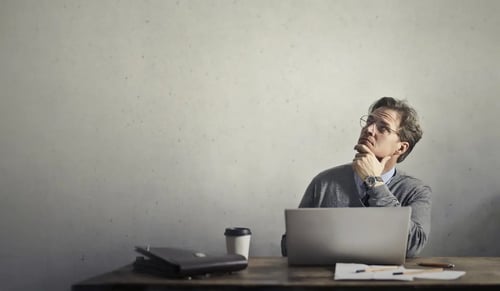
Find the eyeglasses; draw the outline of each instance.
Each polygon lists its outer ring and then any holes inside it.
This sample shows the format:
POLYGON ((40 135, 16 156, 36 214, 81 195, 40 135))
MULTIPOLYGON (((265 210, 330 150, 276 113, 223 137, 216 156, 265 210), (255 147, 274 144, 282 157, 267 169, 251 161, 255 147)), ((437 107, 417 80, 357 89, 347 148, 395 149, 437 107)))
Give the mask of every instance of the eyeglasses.
POLYGON ((361 117, 360 118, 360 126, 363 128, 370 126, 374 123, 378 132, 384 135, 390 135, 391 131, 392 132, 399 136, 399 130, 395 130, 389 127, 389 125, 382 120, 381 119, 377 119, 370 115, 365 115, 361 117))

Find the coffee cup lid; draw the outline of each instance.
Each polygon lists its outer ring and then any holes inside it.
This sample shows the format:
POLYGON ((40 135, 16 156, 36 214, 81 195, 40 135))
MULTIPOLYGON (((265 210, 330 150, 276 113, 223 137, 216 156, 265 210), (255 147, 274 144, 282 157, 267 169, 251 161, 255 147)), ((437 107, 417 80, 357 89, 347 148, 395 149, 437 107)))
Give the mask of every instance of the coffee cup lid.
POLYGON ((231 228, 226 228, 225 231, 224 235, 229 236, 236 236, 251 235, 251 232, 249 228, 241 227, 235 227, 231 228))

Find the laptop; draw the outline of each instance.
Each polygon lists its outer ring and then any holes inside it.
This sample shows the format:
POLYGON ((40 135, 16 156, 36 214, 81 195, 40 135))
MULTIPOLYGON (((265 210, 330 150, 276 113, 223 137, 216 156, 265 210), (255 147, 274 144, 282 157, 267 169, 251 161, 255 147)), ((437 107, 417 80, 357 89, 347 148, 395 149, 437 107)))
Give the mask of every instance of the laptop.
POLYGON ((400 265, 405 263, 408 234, 410 226, 411 207, 361 207, 357 208, 309 208, 285 209, 286 242, 289 265, 332 265, 336 263, 393 264, 400 265))

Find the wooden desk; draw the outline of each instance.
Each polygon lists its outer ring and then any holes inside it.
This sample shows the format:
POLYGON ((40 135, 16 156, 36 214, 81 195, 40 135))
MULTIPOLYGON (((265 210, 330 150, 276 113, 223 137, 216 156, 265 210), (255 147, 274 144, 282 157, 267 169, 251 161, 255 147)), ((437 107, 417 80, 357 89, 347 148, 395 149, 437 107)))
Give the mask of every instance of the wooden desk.
MULTIPOLYGON (((250 259, 248 268, 242 271, 230 274, 219 275, 198 279, 166 279, 133 272, 131 265, 116 270, 78 283, 72 286, 73 291, 118 290, 327 290, 365 290, 369 289, 390 290, 408 290, 412 289, 435 290, 449 289, 496 290, 500 287, 500 257, 451 257, 431 258, 437 261, 448 262, 455 264, 455 270, 467 271, 464 276, 456 280, 428 280, 416 279, 410 282, 390 281, 333 281, 334 267, 288 267, 286 258, 276 257, 255 257, 250 259)), ((431 259, 429 258, 407 259, 406 268, 416 268, 419 261, 431 259)))

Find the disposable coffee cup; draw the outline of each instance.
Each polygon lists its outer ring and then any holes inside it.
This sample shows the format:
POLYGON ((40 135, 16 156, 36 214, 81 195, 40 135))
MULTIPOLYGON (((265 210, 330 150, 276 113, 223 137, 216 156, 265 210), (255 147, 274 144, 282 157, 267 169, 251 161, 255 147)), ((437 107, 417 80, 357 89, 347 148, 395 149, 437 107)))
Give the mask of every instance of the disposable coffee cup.
POLYGON ((239 254, 244 256, 248 261, 249 250, 250 244, 251 232, 249 228, 239 227, 235 227, 231 228, 226 228, 224 233, 226 240, 226 248, 228 254, 239 254))

